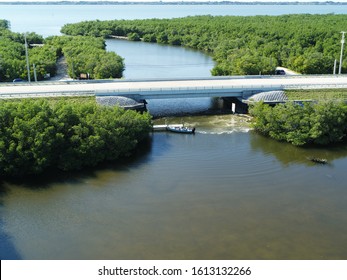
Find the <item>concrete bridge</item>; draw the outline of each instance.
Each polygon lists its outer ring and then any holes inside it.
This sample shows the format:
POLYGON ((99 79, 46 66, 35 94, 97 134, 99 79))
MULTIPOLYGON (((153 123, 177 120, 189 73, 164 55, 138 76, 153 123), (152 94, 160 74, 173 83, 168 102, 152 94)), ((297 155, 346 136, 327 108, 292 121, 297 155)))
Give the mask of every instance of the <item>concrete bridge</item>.
POLYGON ((0 84, 0 98, 50 97, 63 96, 89 95, 96 96, 124 96, 139 100, 140 99, 186 98, 205 97, 237 97, 246 98, 253 94, 261 92, 270 91, 291 89, 324 88, 347 88, 347 75, 330 75, 318 76, 314 75, 304 76, 245 76, 217 77, 190 79, 166 80, 96 80, 84 82, 80 81, 50 82, 26 83, 0 84))

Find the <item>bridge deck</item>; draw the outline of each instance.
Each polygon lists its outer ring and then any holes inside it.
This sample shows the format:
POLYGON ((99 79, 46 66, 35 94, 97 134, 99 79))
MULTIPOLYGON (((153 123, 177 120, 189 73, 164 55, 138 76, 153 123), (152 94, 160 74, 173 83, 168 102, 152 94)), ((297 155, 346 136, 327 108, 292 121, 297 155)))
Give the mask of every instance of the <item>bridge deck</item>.
POLYGON ((2 84, 0 87, 0 98, 39 96, 82 95, 109 95, 134 96, 145 99, 186 97, 184 98, 219 96, 235 96, 244 97, 245 94, 264 91, 290 89, 313 88, 347 88, 347 75, 328 75, 324 76, 275 76, 227 77, 213 77, 209 79, 193 79, 149 81, 131 81, 123 80, 95 81, 83 82, 77 81, 56 83, 38 82, 40 83, 2 84))

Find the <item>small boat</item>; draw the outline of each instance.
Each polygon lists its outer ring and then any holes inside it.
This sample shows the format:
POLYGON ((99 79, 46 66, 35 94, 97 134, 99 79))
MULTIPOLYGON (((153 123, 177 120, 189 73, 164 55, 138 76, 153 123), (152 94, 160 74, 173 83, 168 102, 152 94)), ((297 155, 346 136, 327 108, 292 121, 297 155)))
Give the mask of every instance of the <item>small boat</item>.
POLYGON ((309 160, 315 163, 324 164, 328 163, 327 159, 321 158, 310 157, 309 159, 308 157, 309 160))
POLYGON ((166 127, 167 131, 178 133, 190 134, 194 134, 195 132, 195 128, 191 128, 183 126, 171 126, 169 125, 166 127))

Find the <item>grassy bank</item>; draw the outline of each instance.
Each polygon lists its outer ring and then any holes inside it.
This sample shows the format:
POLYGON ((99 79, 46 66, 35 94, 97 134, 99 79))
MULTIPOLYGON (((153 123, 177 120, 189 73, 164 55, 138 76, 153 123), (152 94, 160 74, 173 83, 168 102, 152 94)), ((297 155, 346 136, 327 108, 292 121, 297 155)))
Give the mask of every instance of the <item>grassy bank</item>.
POLYGON ((296 90, 290 90, 286 91, 286 94, 289 100, 313 100, 324 101, 339 100, 344 101, 342 100, 347 100, 347 88, 343 89, 318 89, 296 90))

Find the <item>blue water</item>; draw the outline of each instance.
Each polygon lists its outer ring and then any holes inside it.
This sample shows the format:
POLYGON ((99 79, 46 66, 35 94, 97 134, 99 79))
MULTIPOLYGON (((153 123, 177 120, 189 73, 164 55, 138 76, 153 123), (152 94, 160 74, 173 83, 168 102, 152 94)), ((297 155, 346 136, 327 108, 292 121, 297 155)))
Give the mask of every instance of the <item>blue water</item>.
POLYGON ((210 14, 211 15, 239 15, 243 16, 258 15, 271 15, 294 14, 310 13, 311 14, 326 14, 330 13, 347 14, 347 5, 0 5, 0 19, 8 19, 11 23, 12 31, 17 32, 35 32, 45 36, 56 35, 60 34, 60 29, 64 24, 97 19, 101 20, 124 19, 168 18, 210 14))
POLYGON ((107 45, 107 50, 115 52, 124 58, 126 67, 123 76, 128 79, 169 78, 181 78, 206 77, 211 76, 210 71, 213 67, 214 63, 211 57, 201 52, 191 49, 174 46, 169 46, 152 43, 138 42, 110 39, 106 41, 107 45))

